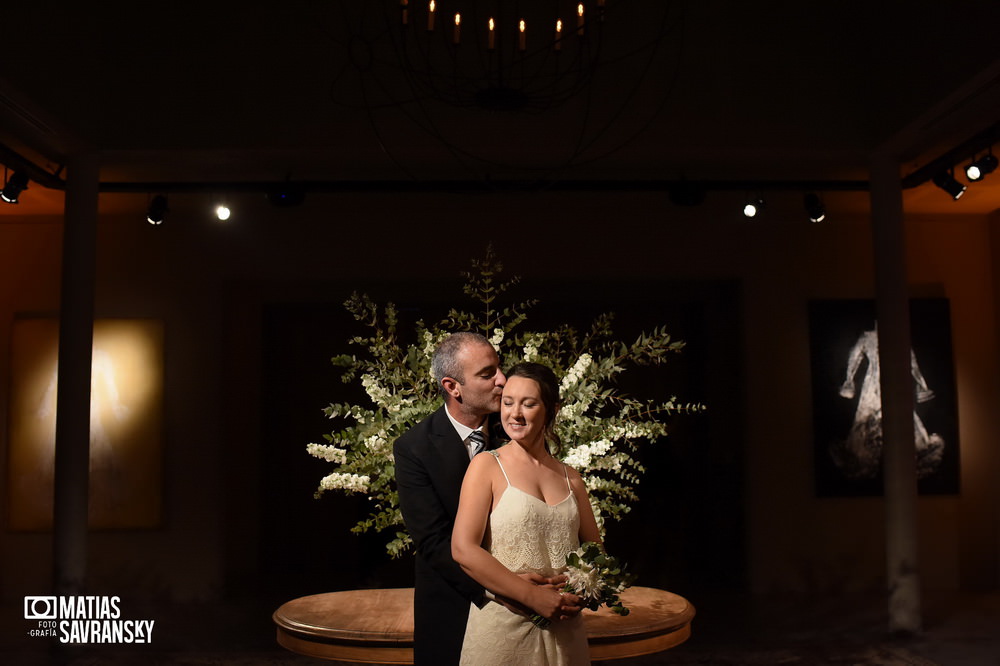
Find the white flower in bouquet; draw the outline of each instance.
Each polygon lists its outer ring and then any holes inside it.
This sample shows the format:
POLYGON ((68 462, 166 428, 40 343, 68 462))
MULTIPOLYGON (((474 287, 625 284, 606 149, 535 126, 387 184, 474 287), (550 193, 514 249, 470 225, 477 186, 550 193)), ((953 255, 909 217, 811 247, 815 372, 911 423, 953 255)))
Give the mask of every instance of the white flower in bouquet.
POLYGON ((624 566, 618 559, 607 554, 599 544, 592 542, 586 542, 579 549, 568 554, 566 561, 566 568, 567 581, 563 590, 581 596, 584 605, 592 610, 596 610, 602 604, 608 605, 616 614, 627 615, 630 610, 621 604, 618 594, 634 582, 635 576, 627 572, 624 566))
MULTIPOLYGON (((615 614, 628 615, 630 610, 622 604, 619 595, 634 581, 635 576, 627 572, 617 558, 607 555, 599 544, 592 542, 586 542, 578 549, 569 553, 566 558, 566 572, 567 580, 562 589, 563 592, 574 594, 580 597, 583 606, 595 611, 602 605, 607 605, 615 614)), ((550 620, 536 614, 531 617, 533 624, 542 628, 549 626, 550 620)))
POLYGON ((566 574, 567 576, 566 587, 583 598, 598 598, 605 587, 605 583, 600 576, 600 571, 589 564, 585 562, 581 562, 578 567, 571 567, 567 569, 566 574))

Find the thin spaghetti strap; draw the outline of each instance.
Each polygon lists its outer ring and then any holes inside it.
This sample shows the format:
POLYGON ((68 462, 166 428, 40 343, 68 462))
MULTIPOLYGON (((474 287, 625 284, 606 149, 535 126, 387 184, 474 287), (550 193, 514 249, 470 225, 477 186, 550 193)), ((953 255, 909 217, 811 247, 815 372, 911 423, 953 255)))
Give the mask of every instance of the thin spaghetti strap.
POLYGON ((511 486, 510 480, 505 471, 502 464, 499 459, 499 453, 495 450, 490 450, 489 453, 493 455, 497 462, 507 482, 508 486, 511 486))
POLYGON ((568 472, 569 466, 564 463, 563 462, 564 470, 564 476, 566 481, 567 487, 570 492, 572 492, 572 488, 568 476, 568 472))

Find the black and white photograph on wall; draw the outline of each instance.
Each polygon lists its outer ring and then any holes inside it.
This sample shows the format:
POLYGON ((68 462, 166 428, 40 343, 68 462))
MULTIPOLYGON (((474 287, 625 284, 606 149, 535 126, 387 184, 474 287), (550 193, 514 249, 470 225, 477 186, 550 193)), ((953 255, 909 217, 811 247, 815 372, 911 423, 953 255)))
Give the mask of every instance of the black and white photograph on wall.
MULTIPOLYGON (((877 328, 874 300, 815 300, 809 303, 816 494, 821 497, 856 496, 877 496, 883 494, 882 457, 883 443, 881 394, 877 328)), ((930 495, 958 494, 959 490, 959 450, 956 397, 948 299, 922 298, 910 300, 911 334, 911 367, 914 407, 913 421, 919 494, 930 495)))

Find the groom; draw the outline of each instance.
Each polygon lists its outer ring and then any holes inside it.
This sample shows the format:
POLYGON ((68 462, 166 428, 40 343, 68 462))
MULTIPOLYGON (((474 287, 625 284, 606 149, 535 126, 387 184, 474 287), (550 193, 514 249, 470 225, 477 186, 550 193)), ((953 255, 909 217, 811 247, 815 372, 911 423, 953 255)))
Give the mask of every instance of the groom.
POLYGON ((414 609, 414 664, 439 666, 459 663, 470 601, 482 607, 487 601, 483 587, 463 572, 451 556, 451 534, 458 506, 462 481, 471 457, 480 450, 476 442, 481 432, 486 438, 486 448, 494 448, 500 443, 488 433, 489 416, 499 411, 502 391, 506 379, 500 368, 498 355, 487 339, 475 333, 461 332, 448 336, 434 352, 431 365, 432 376, 444 395, 444 405, 399 438, 394 445, 395 475, 404 522, 416 546, 414 609))

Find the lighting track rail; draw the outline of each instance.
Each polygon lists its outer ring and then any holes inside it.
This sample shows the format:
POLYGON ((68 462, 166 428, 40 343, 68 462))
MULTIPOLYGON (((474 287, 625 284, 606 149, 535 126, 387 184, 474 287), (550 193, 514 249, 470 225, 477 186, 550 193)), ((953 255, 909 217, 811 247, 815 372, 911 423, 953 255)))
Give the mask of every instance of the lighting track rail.
MULTIPOLYGON (((98 191, 112 193, 220 193, 269 193, 291 187, 302 193, 456 193, 485 194, 497 192, 668 192, 684 189, 704 192, 723 191, 869 191, 871 182, 864 180, 727 180, 641 179, 558 180, 554 181, 523 180, 365 180, 245 181, 187 182, 183 181, 101 182, 98 191)), ((901 179, 902 189, 911 189, 931 180, 938 174, 1000 142, 1000 121, 982 131, 901 179)), ((0 162, 16 171, 24 171, 33 182, 50 189, 65 190, 67 182, 60 176, 63 166, 51 173, 6 146, 0 143, 0 162)))

